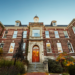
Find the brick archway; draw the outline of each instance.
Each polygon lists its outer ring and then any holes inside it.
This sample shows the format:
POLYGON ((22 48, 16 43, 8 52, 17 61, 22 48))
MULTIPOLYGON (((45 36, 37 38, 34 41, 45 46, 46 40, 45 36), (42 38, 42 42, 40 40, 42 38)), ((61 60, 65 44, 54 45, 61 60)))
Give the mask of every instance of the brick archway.
POLYGON ((40 58, 39 57, 40 53, 39 55, 40 50, 39 52, 39 47, 36 45, 34 45, 32 49, 32 62, 39 62, 40 58))

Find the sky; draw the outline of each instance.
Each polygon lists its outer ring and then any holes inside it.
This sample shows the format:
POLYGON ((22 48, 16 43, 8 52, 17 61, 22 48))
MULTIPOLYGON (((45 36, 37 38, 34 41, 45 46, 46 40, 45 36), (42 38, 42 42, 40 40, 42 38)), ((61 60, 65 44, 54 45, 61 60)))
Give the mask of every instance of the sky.
POLYGON ((50 24, 52 20, 56 20, 58 25, 68 25, 75 17, 75 0, 0 0, 0 21, 1 21, 3 25, 15 25, 15 21, 18 20, 20 20, 22 25, 28 25, 30 21, 31 22, 34 22, 33 17, 37 15, 39 18, 39 22, 43 22, 44 25, 50 25, 50 24))

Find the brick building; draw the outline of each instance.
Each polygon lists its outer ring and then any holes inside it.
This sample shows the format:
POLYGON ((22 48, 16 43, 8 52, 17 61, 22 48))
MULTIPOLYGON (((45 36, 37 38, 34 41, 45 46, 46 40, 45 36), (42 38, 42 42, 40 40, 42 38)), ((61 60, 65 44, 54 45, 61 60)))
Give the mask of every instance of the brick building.
POLYGON ((17 20, 16 22, 15 20, 15 25, 3 25, 0 21, 0 47, 2 47, 4 52, 4 54, 6 57, 7 58, 12 59, 13 54, 17 51, 16 50, 19 46, 19 44, 17 44, 21 41, 22 35, 22 31, 23 33, 23 46, 22 50, 23 50, 24 57, 26 57, 26 53, 27 49, 26 51, 27 47, 28 47, 28 52, 27 59, 28 59, 30 63, 36 62, 40 62, 41 63, 47 58, 55 59, 58 55, 60 53, 66 52, 70 55, 75 58, 75 19, 72 20, 69 24, 70 25, 57 25, 57 21, 53 20, 55 21, 52 21, 50 25, 44 25, 43 22, 39 22, 39 17, 37 16, 34 17, 34 22, 29 22, 29 25, 22 25, 21 22, 17 20), (27 45, 28 42, 28 46, 27 45))

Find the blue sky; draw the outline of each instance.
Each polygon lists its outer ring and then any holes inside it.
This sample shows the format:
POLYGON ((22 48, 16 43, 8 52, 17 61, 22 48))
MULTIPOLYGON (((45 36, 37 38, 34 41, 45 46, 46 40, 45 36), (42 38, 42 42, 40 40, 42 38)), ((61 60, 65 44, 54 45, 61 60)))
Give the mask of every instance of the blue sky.
POLYGON ((56 20, 58 25, 68 25, 73 19, 74 17, 75 19, 75 0, 0 0, 0 21, 5 25, 14 25, 16 20, 20 20, 23 25, 25 24, 28 25, 30 21, 31 22, 35 22, 34 21, 33 19, 36 14, 39 18, 39 22, 43 22, 45 25, 49 25, 50 24, 52 20, 56 20))

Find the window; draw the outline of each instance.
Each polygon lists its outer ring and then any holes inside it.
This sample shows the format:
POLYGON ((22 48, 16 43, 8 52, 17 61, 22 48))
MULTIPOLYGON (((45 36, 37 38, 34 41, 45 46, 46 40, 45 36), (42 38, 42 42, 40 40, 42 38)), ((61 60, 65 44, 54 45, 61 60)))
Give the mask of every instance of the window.
POLYGON ((40 37, 40 30, 32 30, 32 36, 35 37, 40 37))
POLYGON ((14 31, 13 38, 16 38, 17 36, 17 31, 14 31))
POLYGON ((4 44, 5 43, 0 43, 0 48, 3 48, 4 44))
POLYGON ((69 38, 67 31, 64 31, 65 38, 69 38))
POLYGON ((23 43, 23 50, 22 48, 23 52, 24 54, 25 52, 26 43, 23 43))
POLYGON ((57 43, 58 53, 62 53, 63 51, 62 50, 61 43, 57 43))
POLYGON ((8 31, 4 31, 3 37, 1 38, 6 38, 7 36, 8 31))
POLYGON ((26 38, 27 36, 27 31, 23 31, 23 38, 26 38))
POLYGON ((56 23, 53 23, 53 26, 56 26, 56 23))
POLYGON ((68 47, 70 53, 74 52, 73 48, 71 43, 67 43, 68 47))
POLYGON ((59 38, 59 36, 58 31, 54 31, 55 33, 55 38, 59 38))
POLYGON ((74 33, 75 35, 75 27, 72 27, 74 33))
POLYGON ((15 43, 11 43, 9 50, 9 53, 13 53, 14 49, 15 43))
POLYGON ((50 43, 46 43, 46 48, 47 52, 51 52, 51 44, 50 43))
POLYGON ((45 34, 46 38, 49 38, 49 31, 45 31, 45 34))
POLYGON ((16 23, 16 26, 19 26, 19 23, 16 23))

